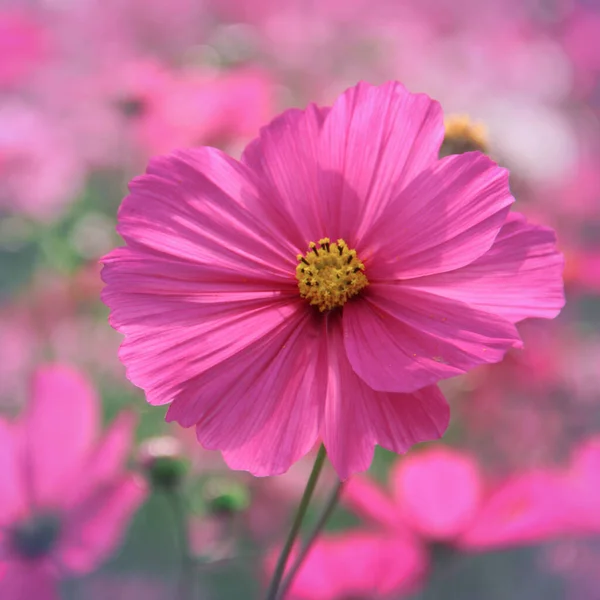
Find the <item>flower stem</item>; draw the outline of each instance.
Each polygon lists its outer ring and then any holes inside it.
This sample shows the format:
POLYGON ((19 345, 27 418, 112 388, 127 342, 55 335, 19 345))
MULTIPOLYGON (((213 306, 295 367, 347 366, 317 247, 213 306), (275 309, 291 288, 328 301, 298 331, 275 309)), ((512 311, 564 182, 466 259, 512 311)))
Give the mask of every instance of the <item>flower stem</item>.
POLYGON ((326 458, 326 452, 325 447, 321 444, 309 478, 292 525, 284 546, 278 559, 269 587, 266 598, 269 600, 276 600, 280 584, 283 577, 288 558, 291 552, 307 509, 326 458))
POLYGON ((344 482, 338 481, 328 500, 322 513, 317 522, 309 534, 300 552, 296 558, 289 571, 280 588, 279 599, 283 600, 302 564, 309 553, 314 543, 322 531, 326 523, 333 512, 337 504, 344 486, 344 482))
POLYGON ((177 600, 192 600, 193 594, 194 558, 190 550, 190 544, 186 517, 187 513, 181 491, 175 487, 166 491, 167 499, 171 505, 176 527, 176 534, 180 548, 181 558, 181 565, 176 594, 174 598, 177 600))

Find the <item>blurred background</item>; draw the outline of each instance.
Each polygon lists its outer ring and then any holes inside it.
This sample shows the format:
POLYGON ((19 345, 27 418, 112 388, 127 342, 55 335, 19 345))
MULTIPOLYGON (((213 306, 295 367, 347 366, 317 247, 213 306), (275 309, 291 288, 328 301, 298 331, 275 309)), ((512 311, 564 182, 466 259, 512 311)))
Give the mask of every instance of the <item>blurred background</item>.
MULTIPOLYGON (((600 5, 598 0, 103 0, 2 0, 0 7, 0 411, 11 419, 27 405, 30 379, 38 366, 49 361, 70 364, 89 377, 100 394, 106 423, 127 407, 139 414, 131 467, 146 473, 158 455, 181 459, 187 528, 195 558, 195 598, 260 598, 272 549, 281 543, 311 467, 311 456, 280 478, 259 480, 226 469, 217 454, 200 450, 191 432, 165 425, 163 409, 147 407, 142 393, 128 382, 116 355, 121 337, 108 326, 106 308, 100 303, 99 257, 121 242, 115 231, 117 209, 130 179, 144 170, 148 157, 180 147, 212 144, 237 157, 262 124, 288 107, 331 103, 342 90, 362 79, 375 84, 393 79, 440 101, 446 115, 468 115, 486 152, 509 170, 517 210, 555 229, 566 260, 567 307, 555 322, 525 322, 520 328, 527 346, 498 365, 482 368, 443 386, 454 410, 451 427, 440 448, 477 465, 478 501, 482 506, 509 482, 558 471, 572 478, 578 458, 600 432, 600 5)), ((361 511, 360 490, 337 509, 330 523, 332 546, 310 564, 291 598, 513 599, 600 599, 600 477, 599 457, 577 492, 590 499, 586 526, 539 527, 565 509, 547 488, 525 483, 501 518, 490 508, 499 539, 464 551, 451 543, 455 533, 411 532, 420 557, 410 574, 404 558, 375 562, 398 575, 398 585, 383 591, 365 576, 355 587, 330 585, 326 575, 368 564, 374 556, 353 552, 343 536, 380 530, 361 511), (517 533, 505 533, 524 514, 517 533), (342 561, 323 570, 329 559, 342 561)), ((62 582, 63 598, 172 599, 181 559, 171 511, 158 484, 154 489, 124 532, 120 549, 97 571, 62 582)), ((399 468, 396 457, 379 449, 369 476, 383 486, 399 468)), ((448 497, 429 489, 443 513, 448 497)), ((465 489, 461 481, 450 479, 449 488, 465 489)), ((328 472, 323 490, 334 481, 328 472)))

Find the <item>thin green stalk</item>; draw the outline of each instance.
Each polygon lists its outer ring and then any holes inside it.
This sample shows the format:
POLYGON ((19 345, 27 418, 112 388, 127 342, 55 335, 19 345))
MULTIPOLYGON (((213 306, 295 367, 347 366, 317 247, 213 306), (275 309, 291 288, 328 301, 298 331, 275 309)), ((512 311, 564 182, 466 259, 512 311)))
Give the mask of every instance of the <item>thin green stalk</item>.
POLYGON ((278 600, 283 600, 302 564, 309 553, 314 543, 324 528, 326 523, 336 507, 343 489, 344 482, 338 481, 326 504, 324 509, 320 517, 308 536, 300 552, 291 567, 286 577, 281 585, 278 600))
POLYGON ((278 559, 268 590, 266 600, 276 600, 280 584, 284 574, 286 565, 294 544, 314 491, 326 457, 326 452, 325 448, 322 444, 319 449, 318 453, 292 525, 284 546, 278 559))
POLYGON ((168 500, 171 505, 174 517, 177 537, 181 555, 181 565, 175 598, 177 600, 192 600, 193 596, 194 580, 194 558, 190 549, 190 543, 186 516, 187 516, 181 491, 177 487, 169 490, 165 490, 168 500))

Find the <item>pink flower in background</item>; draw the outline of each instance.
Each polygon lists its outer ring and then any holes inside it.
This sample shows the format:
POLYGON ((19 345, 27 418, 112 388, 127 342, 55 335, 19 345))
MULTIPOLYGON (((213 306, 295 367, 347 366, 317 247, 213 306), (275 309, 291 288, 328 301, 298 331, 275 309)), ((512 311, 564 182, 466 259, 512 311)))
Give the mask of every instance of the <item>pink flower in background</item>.
POLYGON ((377 525, 384 530, 392 530, 404 535, 409 532, 421 539, 438 542, 453 542, 470 523, 479 509, 482 495, 482 481, 478 466, 470 455, 442 446, 436 446, 407 456, 395 464, 389 475, 390 494, 365 477, 355 477, 348 482, 344 495, 345 504, 368 521, 377 525))
MULTIPOLYGON (((600 337, 592 330, 586 335, 574 332, 563 318, 550 323, 532 320, 521 325, 519 329, 525 344, 523 351, 510 351, 501 364, 477 368, 455 386, 459 397, 454 405, 458 417, 465 425, 462 439, 464 444, 476 450, 496 474, 508 474, 516 469, 545 468, 563 461, 567 450, 583 435, 587 435, 596 429, 597 397, 600 375, 597 366, 600 359, 600 337)), ((572 291, 583 285, 573 283, 568 253, 565 280, 572 291)))
POLYGON ((563 45, 573 64, 576 76, 575 80, 579 87, 586 93, 592 88, 600 70, 600 44, 599 40, 600 26, 600 15, 597 10, 578 7, 564 23, 563 40, 563 45))
POLYGON ((0 105, 0 208, 10 212, 21 213, 38 220, 45 221, 58 217, 69 204, 74 201, 83 186, 85 173, 85 166, 78 156, 72 141, 63 129, 40 112, 23 104, 6 102, 0 105))
POLYGON ((564 515, 568 506, 572 506, 572 493, 562 473, 545 470, 536 470, 523 473, 510 477, 494 490, 489 492, 474 518, 462 532, 456 544, 463 550, 480 551, 542 542, 573 531, 564 515))
MULTIPOLYGON (((398 595, 411 593, 417 589, 425 573, 427 564, 426 556, 422 549, 409 538, 357 530, 349 530, 342 533, 322 535, 315 543, 296 575, 286 598, 293 600, 343 600, 351 598, 387 599, 398 595)), ((275 555, 271 555, 267 561, 267 571, 273 570, 275 555)), ((291 562, 295 559, 292 553, 291 562)))
POLYGON ((345 491, 344 503, 367 520, 385 531, 395 531, 403 537, 410 533, 425 543, 445 543, 465 551, 479 551, 541 542, 566 533, 575 533, 577 529, 570 514, 578 494, 565 472, 536 470, 513 475, 491 489, 485 485, 477 464, 470 455, 447 447, 439 446, 414 453, 397 462, 390 473, 391 496, 365 477, 356 477, 350 480, 345 491))
POLYGON ((92 263, 91 270, 85 267, 67 277, 60 277, 53 271, 39 270, 34 279, 22 292, 0 309, 0 338, 4 342, 0 347, 0 407, 11 412, 25 404, 28 396, 27 383, 36 366, 50 355, 56 361, 72 364, 112 385, 119 384, 123 379, 123 367, 116 357, 119 343, 118 335, 85 309, 91 299, 97 298, 99 285, 97 265, 92 263))
POLYGON ((340 478, 369 467, 375 444, 402 453, 418 442, 440 437, 448 424, 449 409, 435 382, 502 359, 508 349, 522 345, 514 323, 530 316, 553 318, 563 305, 562 262, 552 230, 529 224, 521 215, 508 213, 512 203, 506 171, 478 152, 437 159, 444 132, 441 108, 427 96, 410 94, 402 85, 392 82, 377 88, 362 83, 344 93, 332 107, 287 111, 262 130, 237 162, 211 147, 179 152, 152 160, 146 174, 134 180, 120 209, 118 230, 127 244, 103 258, 104 301, 111 309, 110 323, 125 336, 120 355, 132 382, 145 390, 150 404, 170 404, 166 419, 196 429, 199 442, 207 449, 220 449, 230 467, 262 475, 283 473, 321 439, 340 478))
POLYGON ((93 166, 125 166, 129 171, 140 161, 146 162, 148 157, 180 148, 201 145, 236 146, 257 134, 261 124, 274 113, 275 87, 269 74, 258 68, 244 68, 220 71, 206 67, 175 69, 154 59, 144 58, 124 61, 97 71, 91 76, 66 78, 61 84, 69 93, 51 96, 53 111, 67 113, 64 118, 65 126, 77 136, 84 155, 93 166))
MULTIPOLYGON (((130 73, 125 80, 130 82, 130 100, 138 103, 138 114, 132 114, 129 122, 134 132, 134 136, 146 156, 168 152, 178 148, 201 145, 218 145, 224 147, 240 138, 245 139, 256 135, 261 124, 273 114, 273 85, 268 76, 257 69, 247 69, 222 73, 207 70, 191 69, 186 71, 169 73, 157 70, 147 81, 130 73)), ((128 97, 125 93, 123 99, 127 103, 128 97)))
POLYGON ((596 435, 580 443, 573 453, 568 475, 569 483, 573 490, 573 508, 566 512, 565 516, 576 530, 583 533, 600 533, 600 515, 598 509, 600 505, 600 436, 596 435))
POLYGON ((1 522, 0 545, 0 597, 15 600, 47 600, 57 598, 56 583, 63 577, 80 575, 94 570, 116 550, 130 518, 146 496, 145 486, 138 478, 123 468, 132 438, 134 422, 130 414, 122 413, 104 435, 98 439, 100 422, 99 401, 89 383, 78 373, 64 366, 52 365, 39 369, 34 378, 30 402, 21 418, 15 422, 0 421, 1 463, 3 475, 0 485, 1 522))
POLYGON ((46 32, 34 13, 29 13, 22 10, 0 10, 0 89, 16 87, 27 79, 45 59, 48 54, 48 41, 46 32))

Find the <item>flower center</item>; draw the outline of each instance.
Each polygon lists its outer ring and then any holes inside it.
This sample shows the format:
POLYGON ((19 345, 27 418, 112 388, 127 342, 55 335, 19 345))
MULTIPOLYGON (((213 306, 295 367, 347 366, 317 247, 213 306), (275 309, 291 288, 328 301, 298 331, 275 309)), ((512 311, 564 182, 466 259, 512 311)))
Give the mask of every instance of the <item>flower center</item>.
POLYGON ((48 554, 57 541, 60 533, 60 521, 57 516, 49 514, 42 514, 33 517, 16 525, 10 532, 10 544, 15 552, 24 559, 38 559, 48 554))
POLYGON ((445 119, 445 135, 442 146, 440 150, 440 158, 450 155, 459 154, 474 151, 489 152, 487 131, 485 126, 482 123, 473 121, 466 115, 451 115, 445 119))
POLYGON ((344 240, 340 239, 335 243, 331 244, 329 238, 322 238, 318 243, 310 242, 309 249, 306 254, 297 256, 299 263, 296 269, 296 276, 301 297, 307 299, 311 305, 317 306, 321 312, 342 306, 369 283, 364 273, 364 264, 358 259, 355 249, 350 250, 344 240))

